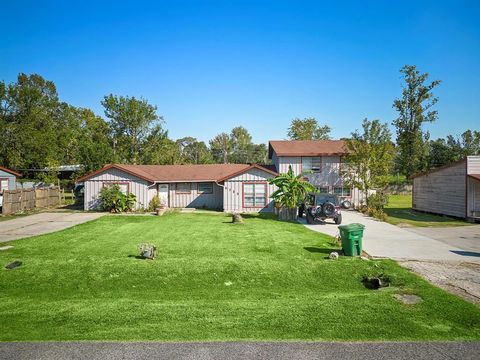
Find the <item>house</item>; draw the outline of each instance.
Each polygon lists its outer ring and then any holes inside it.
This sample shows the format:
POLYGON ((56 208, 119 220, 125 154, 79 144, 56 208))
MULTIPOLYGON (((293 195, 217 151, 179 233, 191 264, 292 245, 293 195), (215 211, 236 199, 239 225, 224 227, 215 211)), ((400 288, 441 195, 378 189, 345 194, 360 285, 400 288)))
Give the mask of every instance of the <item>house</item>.
POLYGON ((411 177, 413 180, 413 191, 412 208, 415 210, 451 216, 466 219, 471 221, 480 220, 480 156, 469 156, 461 160, 426 172, 416 174, 411 177))
POLYGON ((22 175, 12 170, 0 166, 0 207, 2 206, 3 202, 3 195, 2 195, 4 190, 12 190, 16 189, 16 179, 17 177, 21 177, 22 175))
POLYGON ((344 156, 348 153, 347 152, 344 140, 279 140, 279 141, 269 141, 269 156, 278 173, 286 173, 290 165, 293 171, 296 175, 304 173, 307 180, 322 192, 337 194, 342 198, 350 200, 352 204, 357 206, 365 202, 366 199, 364 193, 358 189, 347 185, 344 181, 342 175, 342 166, 345 166, 344 156))
POLYGON ((84 183, 84 210, 98 209, 99 205, 99 195, 102 188, 114 184, 118 184, 123 192, 136 194, 138 208, 147 208, 150 201, 158 195, 162 204, 172 208, 202 208, 222 210, 228 212, 273 212, 273 202, 269 196, 274 190, 273 185, 268 184, 268 179, 276 176, 277 172, 270 166, 263 166, 255 164, 209 164, 187 165, 136 165, 110 164, 77 180, 84 183))
POLYGON ((357 189, 351 188, 344 183, 341 172, 342 158, 346 154, 345 143, 339 140, 285 141, 269 141, 269 156, 273 165, 243 164, 158 165, 134 165, 112 164, 76 180, 84 183, 84 210, 99 208, 99 195, 102 188, 117 183, 125 193, 135 193, 139 207, 147 208, 150 201, 158 195, 163 204, 172 208, 202 208, 215 209, 231 212, 272 212, 274 204, 270 196, 276 188, 268 183, 269 179, 281 173, 287 172, 290 165, 296 175, 305 172, 306 179, 323 192, 335 193, 357 205, 364 201, 364 195, 357 189))

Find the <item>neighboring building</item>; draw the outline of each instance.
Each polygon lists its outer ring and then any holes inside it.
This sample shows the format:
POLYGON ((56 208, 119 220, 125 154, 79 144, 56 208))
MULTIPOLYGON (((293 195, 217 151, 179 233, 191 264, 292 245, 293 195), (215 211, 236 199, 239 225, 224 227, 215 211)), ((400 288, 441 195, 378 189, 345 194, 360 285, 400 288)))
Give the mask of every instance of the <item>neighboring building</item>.
POLYGON ((480 220, 480 156, 469 156, 464 159, 426 172, 417 174, 412 176, 413 182, 413 191, 412 208, 416 210, 474 220, 480 220))
POLYGON ((298 140, 294 141, 286 140, 269 142, 269 156, 278 172, 283 173, 287 172, 290 165, 296 175, 305 172, 305 176, 311 184, 315 186, 322 192, 334 193, 350 201, 357 206, 366 200, 364 194, 359 189, 351 187, 345 184, 341 172, 342 170, 343 158, 347 153, 345 146, 345 142, 341 140, 298 140))
POLYGON ((98 209, 99 205, 99 195, 102 188, 117 183, 125 193, 132 193, 136 195, 138 208, 147 208, 150 201, 158 195, 162 204, 172 208, 201 208, 216 209, 231 212, 273 212, 273 202, 269 196, 274 190, 273 185, 268 185, 268 180, 278 174, 270 166, 239 164, 168 165, 134 165, 112 164, 81 178, 76 182, 84 182, 84 210, 98 209))
POLYGON ((21 177, 22 175, 14 171, 0 166, 0 206, 2 206, 3 202, 3 191, 6 190, 12 190, 16 189, 16 179, 17 177, 21 177))

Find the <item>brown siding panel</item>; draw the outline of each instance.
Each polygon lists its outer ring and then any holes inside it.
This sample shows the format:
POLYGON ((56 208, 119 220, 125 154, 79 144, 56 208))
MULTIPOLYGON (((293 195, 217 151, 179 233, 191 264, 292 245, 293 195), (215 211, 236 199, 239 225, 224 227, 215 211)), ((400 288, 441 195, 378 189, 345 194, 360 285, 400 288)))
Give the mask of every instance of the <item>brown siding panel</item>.
POLYGON ((466 174, 465 161, 447 168, 423 175, 414 178, 413 197, 413 209, 423 211, 459 217, 465 217, 466 187, 466 182, 465 178, 466 174))

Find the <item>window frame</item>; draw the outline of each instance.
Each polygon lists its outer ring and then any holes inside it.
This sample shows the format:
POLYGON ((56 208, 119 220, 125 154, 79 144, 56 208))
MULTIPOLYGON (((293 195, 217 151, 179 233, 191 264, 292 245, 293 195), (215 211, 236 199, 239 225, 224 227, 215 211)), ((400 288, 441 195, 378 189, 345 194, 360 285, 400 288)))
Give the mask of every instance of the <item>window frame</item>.
POLYGON ((212 194, 213 192, 213 182, 200 182, 198 183, 197 184, 197 193, 202 194, 212 194), (201 191, 200 189, 200 185, 202 184, 209 184, 211 188, 211 190, 209 191, 201 191))
POLYGON ((0 177, 0 194, 4 192, 3 191, 1 184, 2 181, 5 180, 7 181, 7 188, 6 190, 10 189, 9 188, 9 178, 4 177, 0 177))
POLYGON ((349 197, 353 196, 352 195, 352 188, 347 186, 334 186, 333 189, 333 194, 340 196, 349 197), (342 189, 341 193, 339 193, 335 192, 335 189, 342 189), (348 189, 348 194, 345 194, 344 190, 347 189, 348 189))
POLYGON ((255 208, 259 209, 268 207, 268 189, 267 182, 257 181, 248 181, 246 182, 242 182, 242 208, 255 208), (256 185, 263 185, 265 190, 264 195, 265 193, 265 198, 264 205, 258 206, 256 204, 256 200, 255 202, 256 196, 256 191, 255 189, 256 185), (253 196, 254 200, 253 202, 253 206, 246 206, 245 203, 245 185, 250 185, 250 184, 254 185, 253 190, 254 188, 253 196))
POLYGON ((130 182, 124 181, 102 181, 102 188, 105 187, 106 184, 111 186, 112 185, 116 185, 114 184, 121 185, 127 185, 127 191, 126 195, 130 194, 131 193, 130 188, 130 182))
POLYGON ((178 182, 180 183, 176 183, 175 188, 175 193, 178 194, 189 194, 193 191, 192 190, 191 182, 178 182), (180 191, 178 188, 178 186, 181 184, 188 184, 189 186, 189 190, 187 191, 180 191))
POLYGON ((301 159, 302 172, 305 171, 310 171, 315 174, 322 173, 323 163, 323 157, 321 156, 302 156, 301 159), (309 169, 305 170, 304 167, 304 159, 310 159, 310 161, 311 163, 313 158, 317 158, 320 159, 320 162, 318 170, 309 169))

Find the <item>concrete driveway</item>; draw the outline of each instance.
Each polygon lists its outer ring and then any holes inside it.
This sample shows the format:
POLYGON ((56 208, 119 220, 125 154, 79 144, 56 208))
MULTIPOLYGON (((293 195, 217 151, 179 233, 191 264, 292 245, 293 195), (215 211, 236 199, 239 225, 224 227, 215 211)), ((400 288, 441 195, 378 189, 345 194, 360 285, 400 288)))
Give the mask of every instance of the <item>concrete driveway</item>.
MULTIPOLYGON (((476 239, 480 232, 480 225, 475 225, 462 227, 434 229, 414 228, 401 228, 366 216, 356 211, 343 211, 343 224, 360 223, 366 225, 363 240, 363 249, 373 257, 388 258, 403 260, 461 261, 480 262, 480 251, 477 247, 480 243, 480 238, 476 239)), ((325 233, 332 236, 338 235, 338 227, 331 220, 327 222, 305 226, 315 231, 325 233)), ((299 221, 305 223, 304 218, 299 221)))
POLYGON ((53 232, 61 230, 96 219, 105 215, 102 213, 87 213, 45 212, 0 222, 0 243, 53 232))

